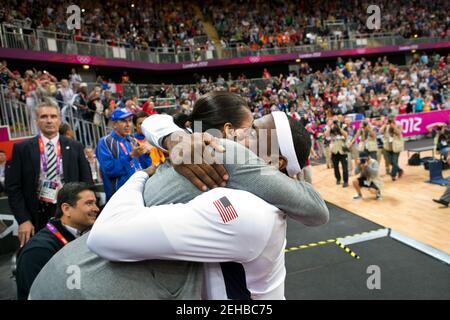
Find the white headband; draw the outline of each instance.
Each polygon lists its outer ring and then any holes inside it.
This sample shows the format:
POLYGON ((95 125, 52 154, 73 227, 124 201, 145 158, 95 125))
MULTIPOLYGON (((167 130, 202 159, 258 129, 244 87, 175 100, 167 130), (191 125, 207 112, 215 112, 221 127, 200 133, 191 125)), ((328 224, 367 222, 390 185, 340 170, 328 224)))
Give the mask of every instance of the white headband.
POLYGON ((301 172, 301 168, 298 161, 295 150, 290 126, 288 118, 286 113, 279 111, 275 111, 271 113, 273 116, 275 124, 278 142, 280 150, 282 155, 287 158, 287 172, 289 176, 295 178, 301 172))

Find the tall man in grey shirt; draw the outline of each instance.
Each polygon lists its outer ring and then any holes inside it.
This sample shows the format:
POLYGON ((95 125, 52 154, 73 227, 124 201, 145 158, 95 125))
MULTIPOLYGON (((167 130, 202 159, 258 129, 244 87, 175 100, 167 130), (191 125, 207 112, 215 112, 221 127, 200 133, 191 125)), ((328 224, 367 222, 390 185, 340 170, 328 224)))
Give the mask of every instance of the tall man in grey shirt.
MULTIPOLYGON (((201 299, 201 264, 189 262, 175 262, 154 260, 136 263, 114 263, 103 260, 91 252, 86 245, 87 234, 65 247, 46 265, 33 284, 30 295, 30 299, 201 299), (74 282, 72 286, 67 286, 70 281, 74 282), (69 268, 73 274, 67 274, 69 268)), ((328 220, 328 209, 318 193, 308 183, 292 179, 266 163, 244 146, 228 140, 220 140, 227 153, 235 156, 234 161, 224 163, 230 177, 226 187, 247 190, 279 208, 292 218, 308 225, 320 225, 328 220), (238 163, 237 159, 245 159, 244 163, 238 163)), ((157 171, 146 183, 144 194, 147 206, 189 201, 201 193, 192 183, 178 174, 170 164, 164 163, 158 167, 157 171)), ((150 140, 155 144, 164 136, 174 131, 157 129, 169 127, 167 118, 156 117, 151 125, 153 136, 150 140)))

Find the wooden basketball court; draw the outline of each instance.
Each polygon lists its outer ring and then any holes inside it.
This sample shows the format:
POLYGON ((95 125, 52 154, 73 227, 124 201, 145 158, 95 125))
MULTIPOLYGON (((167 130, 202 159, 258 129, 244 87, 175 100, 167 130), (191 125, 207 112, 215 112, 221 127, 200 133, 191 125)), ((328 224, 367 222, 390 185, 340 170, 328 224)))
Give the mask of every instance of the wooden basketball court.
MULTIPOLYGON (((349 211, 383 226, 394 230, 419 241, 450 254, 450 209, 433 202, 432 198, 438 198, 445 192, 445 187, 425 182, 429 179, 429 171, 425 170, 423 166, 408 166, 406 151, 400 155, 399 165, 404 169, 405 173, 403 177, 393 182, 389 176, 385 176, 385 168, 382 158, 380 168, 380 172, 384 182, 384 187, 382 191, 383 200, 377 201, 368 190, 363 188, 363 199, 354 200, 353 196, 356 192, 351 183, 357 176, 349 176, 349 188, 344 188, 340 185, 336 185, 333 169, 327 169, 325 165, 313 166, 313 184, 325 200, 349 211)), ((442 175, 446 177, 450 175, 450 170, 445 170, 442 175)), ((421 156, 431 156, 431 151, 422 153, 421 156)))

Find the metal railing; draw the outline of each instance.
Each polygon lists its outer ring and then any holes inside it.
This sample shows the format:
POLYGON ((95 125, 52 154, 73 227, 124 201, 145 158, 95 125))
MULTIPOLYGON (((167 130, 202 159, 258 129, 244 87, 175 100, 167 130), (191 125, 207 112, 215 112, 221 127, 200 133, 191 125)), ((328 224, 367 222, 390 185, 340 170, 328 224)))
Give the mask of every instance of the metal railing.
POLYGON ((22 102, 17 99, 11 99, 6 97, 3 87, 1 87, 0 92, 0 124, 9 126, 10 133, 10 138, 14 139, 17 138, 30 136, 34 134, 32 128, 31 124, 34 119, 31 112, 33 112, 28 108, 26 104, 22 102))
MULTIPOLYGON (((6 86, 0 86, 0 125, 8 125, 10 132, 10 138, 14 139, 16 138, 27 137, 38 134, 38 129, 36 123, 36 106, 43 100, 35 95, 29 95, 25 103, 17 98, 8 97, 6 86)), ((107 126, 103 114, 98 114, 99 116, 96 122, 90 121, 83 118, 83 113, 70 104, 66 104, 61 111, 61 118, 62 122, 67 122, 71 127, 75 134, 76 139, 85 146, 91 146, 95 148, 99 139, 110 132, 111 127, 107 126)), ((96 112, 89 110, 85 112, 89 112, 95 115, 96 112)), ((53 98, 56 103, 64 103, 53 98)), ((21 91, 19 95, 24 95, 21 91)))
MULTIPOLYGON (((26 95, 23 91, 19 91, 16 97, 9 97, 7 86, 0 86, 0 125, 5 125, 9 126, 11 138, 16 138, 32 136, 38 133, 35 110, 37 105, 43 98, 35 94, 29 95, 25 102, 18 97, 26 95)), ((52 97, 57 103, 63 106, 61 112, 61 120, 68 123, 74 132, 77 140, 81 142, 85 146, 89 145, 95 147, 99 139, 110 132, 111 127, 106 124, 106 120, 103 114, 99 114, 95 123, 87 119, 95 116, 96 112, 91 110, 87 110, 83 112, 75 107, 70 103, 67 104, 52 97), (89 117, 85 117, 87 111, 91 113, 89 117)), ((136 95, 141 103, 153 95, 154 108, 160 112, 173 113, 178 106, 178 100, 184 90, 197 89, 202 84, 168 85, 169 89, 165 98, 159 97, 158 95, 163 85, 159 84, 125 84, 121 87, 126 90, 126 99, 136 95)), ((253 87, 261 90, 277 81, 276 78, 262 79, 256 79, 238 80, 208 83, 202 85, 212 85, 216 87, 221 87, 225 90, 229 90, 231 86, 236 84, 241 88, 248 88, 253 87)), ((91 90, 99 83, 88 83, 88 89, 91 90)), ((296 90, 301 89, 301 83, 298 83, 296 90)))
POLYGON ((190 46, 166 47, 156 47, 158 48, 140 46, 132 47, 129 43, 110 40, 98 39, 40 29, 36 30, 23 28, 9 24, 2 24, 0 37, 2 47, 41 51, 54 52, 69 54, 88 55, 148 62, 157 63, 175 63, 191 61, 200 61, 216 57, 218 55, 202 47, 208 40, 201 36, 195 37, 193 40, 194 45, 190 46))
POLYGON ((246 45, 242 43, 235 43, 228 47, 222 49, 222 57, 228 57, 255 56, 259 55, 282 54, 300 52, 309 52, 352 48, 367 47, 375 47, 387 45, 397 45, 409 43, 428 42, 432 42, 446 40, 442 38, 429 38, 405 39, 398 35, 383 33, 385 34, 361 35, 356 35, 350 39, 337 39, 334 37, 317 37, 314 44, 295 46, 291 46, 268 48, 263 48, 256 50, 250 48, 246 45))
MULTIPOLYGON (((337 39, 333 36, 325 37, 316 37, 311 44, 270 48, 252 49, 246 45, 238 43, 233 43, 226 47, 219 50, 204 48, 207 46, 143 48, 142 46, 134 48, 129 43, 117 42, 110 40, 99 40, 86 37, 75 37, 69 34, 59 33, 46 30, 37 30, 4 24, 0 29, 0 40, 3 47, 71 54, 88 55, 155 63, 179 63, 195 61, 204 61, 210 59, 278 54, 293 53, 306 53, 316 51, 369 47, 376 47, 388 45, 411 45, 424 42, 433 42, 450 40, 450 37, 444 38, 416 38, 406 39, 393 33, 354 34, 348 39, 337 39)), ((206 40, 202 38, 199 42, 206 40)))

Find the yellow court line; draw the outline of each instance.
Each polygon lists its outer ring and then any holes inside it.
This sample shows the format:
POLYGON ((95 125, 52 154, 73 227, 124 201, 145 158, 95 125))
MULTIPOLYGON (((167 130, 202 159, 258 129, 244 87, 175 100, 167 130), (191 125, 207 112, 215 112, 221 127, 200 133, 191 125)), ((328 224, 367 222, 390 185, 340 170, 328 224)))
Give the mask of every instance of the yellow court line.
MULTIPOLYGON (((338 239, 343 239, 351 237, 363 235, 367 234, 381 230, 385 229, 384 228, 380 228, 380 229, 373 230, 360 233, 341 237, 338 237, 334 239, 330 239, 328 240, 311 243, 304 245, 295 246, 285 249, 285 253, 313 247, 315 247, 332 243, 335 243, 342 248, 343 245, 339 243, 338 239)), ((360 257, 355 253, 349 249, 352 253, 349 252, 354 258, 359 259, 360 257)), ((344 246, 344 248, 342 249, 348 248, 344 246)))

